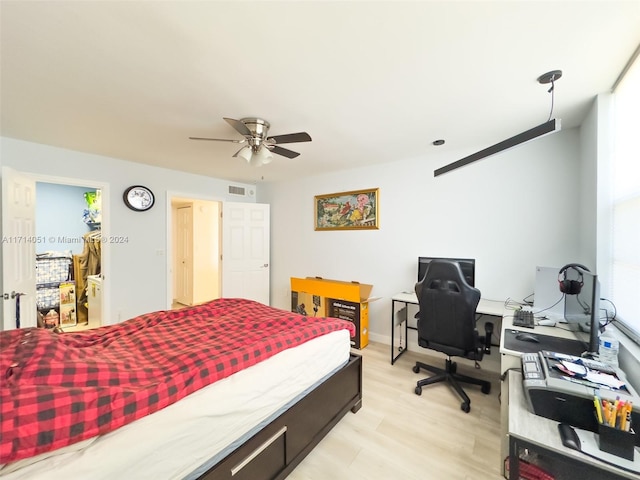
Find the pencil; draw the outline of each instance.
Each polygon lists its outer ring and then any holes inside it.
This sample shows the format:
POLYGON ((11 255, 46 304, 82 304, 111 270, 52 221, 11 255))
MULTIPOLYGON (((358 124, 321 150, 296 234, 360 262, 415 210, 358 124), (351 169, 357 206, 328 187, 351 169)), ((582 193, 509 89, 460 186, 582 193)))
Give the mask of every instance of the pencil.
POLYGON ((599 423, 602 424, 603 420, 601 408, 601 403, 598 397, 596 395, 594 398, 594 402, 597 418, 599 423))

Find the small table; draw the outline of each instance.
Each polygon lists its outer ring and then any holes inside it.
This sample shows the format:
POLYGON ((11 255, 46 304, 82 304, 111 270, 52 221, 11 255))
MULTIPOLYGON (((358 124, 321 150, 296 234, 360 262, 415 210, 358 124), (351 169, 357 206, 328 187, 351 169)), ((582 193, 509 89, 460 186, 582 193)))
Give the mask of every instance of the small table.
MULTIPOLYGON (((396 303, 404 304, 405 314, 407 305, 420 305, 415 292, 402 292, 392 296, 391 327, 391 364, 393 365, 398 358, 408 349, 407 341, 408 329, 417 330, 417 327, 409 326, 407 317, 396 319, 396 303), (405 342, 402 346, 402 339, 396 356, 394 355, 395 343, 395 330, 396 324, 401 326, 404 322, 404 334, 405 342)), ((502 317, 504 312, 504 302, 500 301, 484 299, 481 298, 475 312, 481 315, 489 315, 502 317)))

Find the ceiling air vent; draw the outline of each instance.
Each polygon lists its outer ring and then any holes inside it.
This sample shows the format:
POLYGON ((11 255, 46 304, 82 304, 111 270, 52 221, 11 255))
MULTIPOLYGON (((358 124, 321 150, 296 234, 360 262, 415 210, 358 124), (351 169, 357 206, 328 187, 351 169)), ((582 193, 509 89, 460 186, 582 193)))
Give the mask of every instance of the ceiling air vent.
POLYGON ((230 185, 228 189, 229 194, 241 196, 246 196, 246 192, 244 187, 242 187, 230 185))

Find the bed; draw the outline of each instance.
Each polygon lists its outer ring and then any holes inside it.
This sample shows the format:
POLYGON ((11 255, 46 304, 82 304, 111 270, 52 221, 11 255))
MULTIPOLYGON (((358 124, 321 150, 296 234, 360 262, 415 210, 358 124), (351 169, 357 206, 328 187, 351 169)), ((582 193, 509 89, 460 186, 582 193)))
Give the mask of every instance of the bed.
POLYGON ((114 326, 84 332, 59 334, 43 329, 26 329, 2 332, 0 347, 0 366, 4 372, 1 404, 0 478, 10 480, 45 478, 227 479, 283 479, 349 410, 356 412, 362 404, 362 358, 350 352, 350 338, 355 333, 352 323, 332 318, 310 318, 243 299, 220 299, 196 307, 146 314, 114 326))

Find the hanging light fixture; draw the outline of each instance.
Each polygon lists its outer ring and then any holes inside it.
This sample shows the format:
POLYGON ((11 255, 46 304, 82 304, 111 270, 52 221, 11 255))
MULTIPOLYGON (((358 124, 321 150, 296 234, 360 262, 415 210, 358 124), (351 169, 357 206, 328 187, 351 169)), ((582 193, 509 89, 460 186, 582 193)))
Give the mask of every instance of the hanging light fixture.
POLYGON ((271 152, 267 147, 260 145, 254 145, 252 146, 246 146, 239 150, 234 156, 238 156, 244 159, 250 166, 254 167, 258 167, 271 162, 273 158, 273 154, 271 152))
POLYGON ((245 146, 240 150, 233 156, 239 156, 249 163, 251 162, 252 156, 252 151, 250 147, 249 146, 245 146))
POLYGON ((559 79, 562 75, 562 70, 555 70, 546 73, 538 77, 537 81, 542 84, 552 83, 548 93, 552 94, 551 109, 547 122, 512 137, 445 166, 434 171, 434 177, 438 176, 476 161, 503 151, 531 140, 561 130, 561 123, 560 119, 552 119, 553 108, 554 104, 554 93, 555 81, 559 79))
POLYGON ((269 149, 265 146, 262 146, 257 149, 257 152, 254 152, 254 158, 256 158, 256 160, 260 162, 260 165, 272 163, 271 162, 273 158, 273 155, 269 149))

